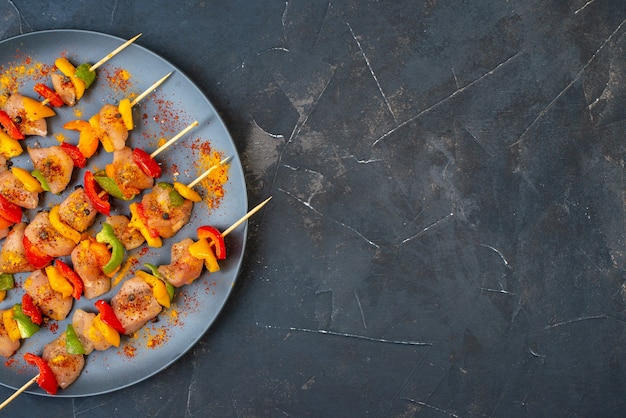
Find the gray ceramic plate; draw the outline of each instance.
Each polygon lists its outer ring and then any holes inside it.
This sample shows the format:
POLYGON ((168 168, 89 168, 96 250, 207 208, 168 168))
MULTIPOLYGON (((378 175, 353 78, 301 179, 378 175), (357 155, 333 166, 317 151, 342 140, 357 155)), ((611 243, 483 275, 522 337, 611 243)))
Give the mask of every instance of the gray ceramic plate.
MULTIPOLYGON (((224 196, 215 208, 203 202, 195 204, 191 221, 173 238, 165 241, 161 249, 147 249, 143 246, 131 253, 139 258, 138 269, 144 263, 169 264, 171 244, 185 237, 195 237, 196 227, 210 223, 223 231, 247 212, 247 199, 242 167, 233 141, 212 104, 188 77, 168 62, 139 45, 137 41, 98 69, 98 79, 74 108, 62 107, 48 123, 49 137, 28 137, 25 144, 46 146, 57 144, 61 133, 72 143, 77 144, 78 134, 61 128, 65 122, 76 119, 87 119, 98 111, 104 103, 117 103, 128 95, 140 93, 168 72, 173 71, 172 75, 156 92, 140 102, 133 110, 136 127, 131 133, 129 145, 151 151, 156 149, 158 137, 171 138, 196 119, 200 125, 156 158, 164 164, 163 181, 171 181, 175 178, 188 183, 202 171, 198 161, 205 161, 208 147, 226 156, 232 155, 224 196), (125 70, 130 77, 127 83, 119 83, 119 70, 125 70)), ((209 275, 205 270, 201 278, 190 285, 177 290, 172 309, 163 311, 157 323, 151 323, 134 338, 123 337, 121 348, 92 353, 87 357, 86 366, 78 380, 66 390, 60 390, 58 396, 73 397, 94 395, 121 389, 152 376, 177 360, 199 340, 212 324, 228 298, 242 261, 247 229, 244 224, 227 237, 228 257, 219 273, 209 275)), ((0 42, 0 88, 13 79, 18 82, 19 91, 36 99, 33 87, 37 81, 52 86, 49 77, 41 74, 62 54, 76 65, 83 62, 94 63, 122 44, 125 40, 99 33, 73 30, 53 30, 26 34, 0 42)), ((22 361, 22 354, 29 351, 40 355, 44 344, 56 338, 66 327, 72 315, 57 327, 47 326, 32 338, 24 342, 18 352, 0 370, 0 383, 11 388, 19 388, 37 372, 22 361)), ((47 207, 60 201, 82 178, 82 171, 76 170, 70 187, 60 196, 48 194, 40 200, 40 207, 47 207)), ((87 168, 102 168, 112 159, 110 154, 101 152, 89 160, 87 168)), ((22 289, 15 289, 0 306, 5 310, 21 300, 22 289)), ((96 312, 92 301, 81 298, 73 307, 96 312)), ((32 169, 32 164, 25 153, 13 160, 16 165, 32 169)), ((128 214, 127 204, 116 200, 112 211, 128 214)), ((27 392, 46 395, 37 385, 33 385, 27 392)), ((118 289, 119 285, 102 297, 108 301, 118 289)), ((27 275, 21 274, 16 277, 21 284, 27 275)), ((36 212, 32 211, 25 214, 30 218, 36 212)), ((92 229, 98 231, 99 221, 92 229)), ((208 193, 200 187, 200 193, 208 193)))

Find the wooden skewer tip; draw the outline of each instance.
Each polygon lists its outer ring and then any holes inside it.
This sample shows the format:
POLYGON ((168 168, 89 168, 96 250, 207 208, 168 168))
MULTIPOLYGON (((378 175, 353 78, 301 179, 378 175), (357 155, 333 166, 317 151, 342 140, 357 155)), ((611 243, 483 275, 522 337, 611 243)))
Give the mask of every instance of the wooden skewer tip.
POLYGON ((142 93, 138 96, 132 101, 131 102, 131 108, 135 105, 145 97, 148 95, 163 83, 173 72, 170 72, 164 76, 153 84, 142 93))
POLYGON ((221 234, 224 237, 234 230, 235 229, 253 215, 257 212, 264 206, 272 199, 272 195, 252 209, 241 218, 232 225, 221 234))
POLYGON ((167 148, 177 140, 180 138, 192 129, 199 125, 198 124, 198 123, 196 120, 184 129, 161 146, 150 155, 153 159, 155 157, 161 152, 167 148))
POLYGON ((211 167, 187 185, 187 187, 192 188, 201 181, 207 176, 215 169, 228 163, 232 160, 233 156, 228 156, 222 160, 217 164, 211 167))
POLYGON ((108 54, 99 61, 91 66, 88 71, 93 71, 103 64, 116 55, 124 49, 131 44, 143 34, 139 32, 139 34, 128 40, 121 45, 117 48, 108 54))
POLYGON ((29 387, 36 382, 39 377, 39 374, 35 376, 27 382, 8 398, 1 404, 0 405, 0 410, 7 406, 8 404, 16 398, 29 387))

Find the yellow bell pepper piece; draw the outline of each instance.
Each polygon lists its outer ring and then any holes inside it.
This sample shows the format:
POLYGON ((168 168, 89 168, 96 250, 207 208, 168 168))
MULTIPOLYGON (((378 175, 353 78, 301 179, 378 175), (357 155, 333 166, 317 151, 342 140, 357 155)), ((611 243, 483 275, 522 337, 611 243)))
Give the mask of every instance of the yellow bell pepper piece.
POLYGON ((81 233, 72 228, 64 223, 60 218, 59 211, 59 205, 54 205, 51 209, 49 213, 49 219, 51 223, 55 230, 61 234, 62 236, 71 240, 77 245, 81 240, 81 233))
POLYGON ((196 258, 203 259, 206 267, 209 272, 214 273, 220 270, 220 268, 216 257, 210 244, 206 238, 202 238, 189 246, 189 252, 192 256, 196 258))
POLYGON ((9 159, 18 156, 23 152, 23 148, 18 140, 12 138, 7 134, 4 131, 0 130, 0 152, 5 158, 9 159))
POLYGON ((21 335, 17 323, 13 318, 13 309, 8 309, 2 312, 2 318, 4 327, 11 341, 18 341, 21 337, 21 335))
POLYGON ((98 113, 94 114, 89 120, 89 124, 92 126, 94 134, 96 137, 102 144, 105 151, 110 153, 114 151, 113 143, 105 132, 101 129, 100 124, 100 118, 98 113))
POLYGON ((79 100, 83 95, 85 91, 86 87, 84 81, 76 77, 75 74, 76 68, 64 57, 60 57, 55 60, 55 66, 67 77, 69 77, 75 89, 76 99, 79 100))
POLYGON ((21 181, 25 189, 30 192, 34 192, 38 193, 43 192, 43 189, 40 182, 36 178, 31 175, 29 171, 20 167, 14 166, 11 169, 11 171, 16 178, 21 181))
POLYGON ((73 291, 73 287, 71 283, 65 278, 55 266, 50 265, 45 268, 45 271, 51 288, 56 291, 62 294, 63 297, 66 298, 72 295, 73 291))
POLYGON ((53 109, 32 98, 24 96, 22 100, 27 119, 33 121, 35 121, 44 118, 55 116, 56 114, 53 109))
POLYGON ((122 117, 123 122, 127 130, 133 130, 134 126, 132 114, 132 108, 130 100, 126 98, 121 100, 118 106, 118 110, 122 117))
POLYGON ((120 344, 120 336, 118 332, 112 327, 107 324, 101 320, 100 313, 93 319, 92 325, 95 329, 99 331, 108 343, 118 348, 120 344))
POLYGON ((136 276, 144 280, 152 289, 153 295, 157 301, 160 305, 166 308, 170 308, 170 298, 168 293, 164 282, 158 278, 150 274, 140 270, 136 272, 136 276))
POLYGON ((202 197, 193 189, 179 182, 174 182, 173 186, 176 191, 184 198, 192 201, 193 202, 198 202, 202 201, 202 197))
POLYGON ((137 211, 137 203, 130 203, 129 207, 131 214, 131 219, 128 225, 129 228, 138 230, 142 234, 146 240, 147 244, 151 247, 158 248, 162 247, 162 241, 160 237, 152 237, 147 228, 143 223, 140 218, 137 211))
POLYGON ((7 291, 5 290, 1 291, 0 292, 0 302, 4 301, 4 300, 6 297, 7 291))
POLYGON ((80 131, 79 141, 77 146, 81 153, 87 158, 89 158, 94 155, 97 150, 99 143, 97 132, 93 126, 88 122, 81 120, 75 120, 67 122, 63 126, 64 129, 80 131))

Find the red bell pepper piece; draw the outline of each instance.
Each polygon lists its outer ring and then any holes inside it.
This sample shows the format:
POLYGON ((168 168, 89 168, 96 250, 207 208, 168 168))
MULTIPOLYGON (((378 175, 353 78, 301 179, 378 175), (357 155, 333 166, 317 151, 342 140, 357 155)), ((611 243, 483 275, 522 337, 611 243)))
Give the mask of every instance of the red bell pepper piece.
POLYGON ((100 313, 100 319, 105 323, 113 328, 120 333, 124 335, 125 330, 118 318, 117 318, 113 309, 106 301, 100 299, 94 304, 100 313))
POLYGON ((17 223, 21 222, 22 216, 22 209, 17 205, 11 202, 4 197, 4 195, 0 194, 0 216, 5 219, 13 223, 17 223))
POLYGON ((84 283, 78 274, 74 270, 61 260, 57 259, 55 262, 55 266, 59 269, 60 273, 71 283, 73 287, 73 291, 72 295, 74 299, 79 300, 83 291, 84 287, 84 283))
POLYGON ((87 161, 85 157, 82 153, 77 146, 64 142, 60 146, 63 151, 69 156, 71 157, 74 166, 78 168, 84 168, 87 161))
POLYGON ((21 140, 26 138, 20 131, 18 127, 8 114, 4 111, 0 109, 0 123, 4 128, 9 136, 14 139, 21 140))
POLYGON ((97 184, 91 171, 87 170, 84 175, 84 185, 85 191, 87 196, 94 206, 96 210, 104 215, 108 216, 110 213, 111 205, 108 199, 109 194, 104 194, 104 196, 100 197, 101 187, 97 184))
POLYGON ((147 175, 153 178, 157 178, 161 176, 162 170, 158 163, 146 152, 140 148, 135 148, 133 151, 133 160, 142 171, 147 175))
POLYGON ((47 99, 52 107, 60 107, 64 105, 64 104, 59 94, 52 89, 46 85, 41 83, 37 83, 34 87, 34 91, 45 99, 47 99))
POLYGON ((37 325, 41 325, 43 320, 42 312, 41 311, 32 298, 28 293, 24 293, 22 297, 22 309, 23 313, 30 317, 31 321, 37 325))
POLYGON ((23 245, 26 259, 35 269, 39 269, 44 267, 48 265, 54 258, 46 254, 38 248, 32 244, 28 238, 24 234, 23 241, 23 245))
POLYGON ((218 260, 222 260, 226 258, 226 250, 224 240, 222 234, 216 228, 211 226, 206 225, 198 228, 197 231, 198 238, 205 238, 210 241, 213 245, 215 255, 218 260))
POLYGON ((37 380, 38 385, 50 395, 56 395, 58 388, 58 384, 55 376, 51 369, 47 363, 44 359, 31 353, 25 353, 24 358, 29 364, 36 365, 39 370, 39 376, 37 380))

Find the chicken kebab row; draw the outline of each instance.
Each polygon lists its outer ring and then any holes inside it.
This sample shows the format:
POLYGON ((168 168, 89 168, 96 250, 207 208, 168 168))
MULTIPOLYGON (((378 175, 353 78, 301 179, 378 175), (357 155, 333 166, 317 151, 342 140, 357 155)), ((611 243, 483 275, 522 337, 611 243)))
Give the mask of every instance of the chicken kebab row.
MULTIPOLYGON (((190 284, 201 275, 205 266, 209 272, 219 271, 218 261, 227 258, 223 237, 218 230, 210 226, 203 226, 198 229, 198 242, 188 237, 172 246, 170 264, 157 267, 146 263, 151 272, 137 270, 132 278, 125 280, 109 303, 102 299, 96 300, 93 313, 79 308, 74 311, 71 322, 63 333, 44 346, 41 357, 29 352, 24 355, 26 361, 37 366, 39 370, 37 382, 48 393, 55 394, 59 388, 65 389, 78 378, 85 365, 85 356, 94 351, 104 351, 113 346, 119 347, 122 335, 131 335, 158 316, 164 308, 169 308, 174 296, 174 288, 190 284)), ((17 334, 6 319, 8 310, 1 313, 0 320, 0 350, 3 355, 12 355, 19 347, 19 340, 14 338, 17 334)), ((39 271, 32 274, 26 281, 42 283, 45 288, 44 272, 39 271)), ((56 295, 56 304, 68 315, 70 303, 56 295)), ((32 293, 32 286, 25 286, 28 295, 32 293)))

